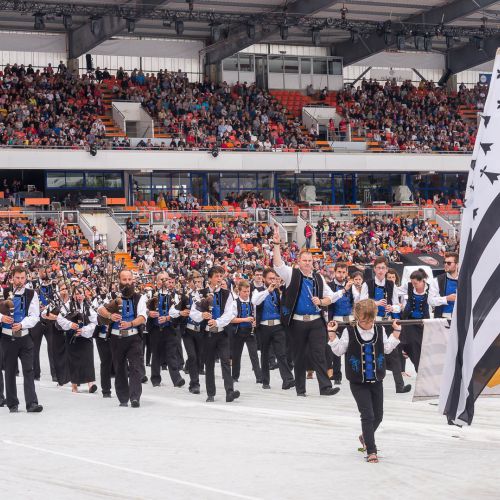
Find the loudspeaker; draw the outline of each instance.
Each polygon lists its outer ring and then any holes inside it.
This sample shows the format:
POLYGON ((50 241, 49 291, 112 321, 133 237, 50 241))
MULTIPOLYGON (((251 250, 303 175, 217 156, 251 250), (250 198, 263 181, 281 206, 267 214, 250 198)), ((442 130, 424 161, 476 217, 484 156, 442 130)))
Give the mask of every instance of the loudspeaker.
POLYGON ((93 71, 93 62, 91 54, 86 54, 86 67, 87 71, 93 71))
POLYGON ((448 80, 452 74, 452 71, 449 69, 448 68, 438 82, 438 86, 442 87, 445 86, 448 80))

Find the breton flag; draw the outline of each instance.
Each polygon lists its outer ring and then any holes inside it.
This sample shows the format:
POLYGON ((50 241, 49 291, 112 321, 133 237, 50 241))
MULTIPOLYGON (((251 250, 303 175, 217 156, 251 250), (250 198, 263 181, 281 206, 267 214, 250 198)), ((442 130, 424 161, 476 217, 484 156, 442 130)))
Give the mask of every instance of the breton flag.
POLYGON ((451 325, 445 367, 441 384, 439 410, 457 424, 471 424, 474 413, 474 402, 486 386, 491 385, 494 376, 500 366, 500 77, 500 50, 498 48, 489 90, 476 140, 469 172, 461 229, 460 269, 456 303, 451 325))

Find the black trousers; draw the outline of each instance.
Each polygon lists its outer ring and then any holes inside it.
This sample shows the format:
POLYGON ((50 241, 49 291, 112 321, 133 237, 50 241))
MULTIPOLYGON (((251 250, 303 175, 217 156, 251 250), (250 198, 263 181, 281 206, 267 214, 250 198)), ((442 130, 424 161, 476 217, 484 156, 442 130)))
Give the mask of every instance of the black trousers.
POLYGON ((375 432, 382 421, 383 417, 383 382, 380 381, 372 383, 358 383, 350 382, 350 388, 359 410, 361 420, 362 432, 366 447, 367 454, 377 453, 377 449, 375 443, 375 432))
MULTIPOLYGON (((342 357, 335 354, 327 343, 326 348, 326 354, 327 368, 333 370, 333 379, 340 382, 342 379, 342 357)), ((343 327, 340 327, 336 335, 340 338, 344 329, 343 327)))
POLYGON ((161 383, 161 367, 165 359, 173 385, 177 385, 182 379, 179 370, 178 343, 177 333, 173 327, 169 326, 162 329, 158 327, 152 327, 149 333, 151 340, 151 349, 152 353, 151 366, 151 380, 152 384, 157 384, 161 383))
POLYGON ((257 382, 261 382, 262 378, 262 374, 257 351, 257 342, 255 334, 252 334, 250 329, 238 329, 233 336, 231 346, 232 372, 232 376, 236 381, 240 377, 242 353, 245 344, 246 344, 254 373, 257 382))
POLYGON ((203 333, 194 331, 187 328, 185 328, 184 333, 182 337, 187 355, 187 367, 190 379, 189 387, 191 388, 200 386, 199 377, 199 373, 202 366, 201 362, 203 349, 203 333))
POLYGON ((110 339, 103 339, 96 336, 96 343, 99 356, 100 360, 100 382, 103 394, 111 394, 111 383, 112 367, 113 363, 112 358, 111 343, 110 339))
POLYGON ((3 372, 4 368, 3 355, 2 346, 0 341, 0 402, 4 403, 5 397, 4 379, 3 372))
POLYGON ((209 396, 215 396, 216 392, 215 379, 215 359, 219 358, 226 392, 234 390, 232 375, 231 377, 230 354, 228 333, 224 331, 219 333, 202 332, 203 338, 203 350, 205 355, 206 373, 205 377, 207 394, 209 396))
POLYGON ((145 362, 146 366, 150 366, 151 362, 151 347, 150 336, 149 332, 144 332, 143 337, 143 354, 145 357, 145 362))
POLYGON ((30 334, 19 338, 14 338, 6 335, 2 335, 1 342, 4 360, 5 374, 5 382, 7 406, 11 408, 20 404, 17 395, 16 374, 18 366, 18 358, 21 362, 22 369, 24 380, 24 392, 26 407, 28 407, 33 403, 38 403, 34 381, 33 357, 34 351, 34 344, 30 334))
POLYGON ((292 343, 296 389, 298 394, 306 392, 306 356, 309 355, 309 359, 312 369, 315 370, 320 391, 333 386, 327 374, 325 351, 325 346, 327 343, 327 332, 325 322, 320 318, 317 319, 309 322, 292 320, 289 330, 292 343))
POLYGON ((272 326, 260 325, 258 329, 258 334, 261 344, 261 356, 262 378, 263 384, 270 385, 270 379, 269 359, 271 350, 273 351, 276 356, 281 378, 284 383, 291 382, 294 378, 289 366, 287 359, 287 345, 285 332, 281 324, 272 326))
POLYGON ((39 379, 41 375, 40 362, 40 353, 42 337, 45 337, 47 344, 47 349, 51 376, 53 379, 57 377, 52 354, 52 341, 53 337, 54 321, 44 320, 38 323, 30 332, 34 345, 34 375, 35 379, 39 379))
POLYGON ((423 337, 423 333, 424 325, 406 325, 408 326, 403 326, 401 336, 401 348, 407 353, 417 372, 419 365, 421 353, 423 337))
POLYGON ((136 334, 128 337, 121 337, 113 335, 110 338, 110 344, 115 371, 115 391, 120 403, 126 403, 130 400, 135 400, 139 401, 142 393, 142 385, 141 381, 145 370, 142 352, 142 340, 140 334, 136 334))
POLYGON ((58 384, 62 386, 70 381, 70 376, 68 358, 66 338, 65 332, 54 327, 52 338, 51 348, 55 371, 58 384))

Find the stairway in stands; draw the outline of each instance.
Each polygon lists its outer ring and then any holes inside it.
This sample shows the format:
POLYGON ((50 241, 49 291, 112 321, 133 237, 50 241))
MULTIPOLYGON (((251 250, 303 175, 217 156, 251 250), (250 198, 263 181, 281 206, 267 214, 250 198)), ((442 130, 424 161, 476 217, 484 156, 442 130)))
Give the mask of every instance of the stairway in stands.
POLYGON ((468 125, 477 126, 478 122, 477 118, 479 111, 475 106, 469 105, 460 105, 458 108, 458 113, 463 121, 468 125))
POLYGON ((118 252, 116 253, 115 254, 115 261, 118 265, 119 264, 123 261, 125 268, 131 270, 136 270, 138 269, 137 265, 133 262, 131 257, 129 253, 122 252, 118 252))
POLYGON ((79 248, 84 251, 88 251, 92 249, 91 248, 89 242, 85 237, 82 232, 80 226, 77 224, 66 224, 66 229, 67 227, 68 232, 78 236, 80 242, 80 246, 79 248))
POLYGON ((125 133, 114 121, 112 115, 112 105, 113 95, 112 91, 113 81, 112 80, 108 81, 103 81, 100 86, 100 89, 102 93, 102 99, 104 104, 105 114, 97 117, 102 121, 106 128, 105 137, 109 138, 118 137, 126 137, 125 133))

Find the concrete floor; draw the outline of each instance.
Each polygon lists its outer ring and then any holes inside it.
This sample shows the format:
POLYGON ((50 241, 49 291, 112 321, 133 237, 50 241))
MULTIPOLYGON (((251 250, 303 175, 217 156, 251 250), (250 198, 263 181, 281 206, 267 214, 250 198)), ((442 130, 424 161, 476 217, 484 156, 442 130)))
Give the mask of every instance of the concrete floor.
MULTIPOLYGON (((308 381, 308 398, 297 398, 294 391, 282 391, 278 371, 272 371, 271 391, 264 391, 255 383, 246 351, 238 389, 242 392, 240 400, 230 404, 225 403, 219 365, 217 371, 218 394, 215 403, 207 405, 202 376, 202 395, 189 394, 187 385, 180 389, 173 388, 166 371, 163 387, 144 386, 140 409, 120 408, 116 399, 103 399, 100 392, 72 394, 69 387, 57 388, 48 375, 46 349, 42 346, 43 374, 36 391, 44 410, 42 414, 10 414, 6 408, 0 409, 0 498, 33 499, 80 499, 97 498, 206 500, 232 498, 272 500, 279 499, 339 499, 355 497, 421 499, 499 498, 498 473, 500 454, 500 399, 480 399, 476 406, 476 416, 472 428, 449 427, 435 405, 425 402, 411 403, 411 394, 395 394, 391 373, 385 382, 385 417, 376 437, 382 459, 378 465, 367 464, 358 450, 359 418, 348 384, 344 383, 339 395, 320 398, 316 380, 308 381)), ((24 408, 22 381, 19 377, 20 408, 24 408)))

